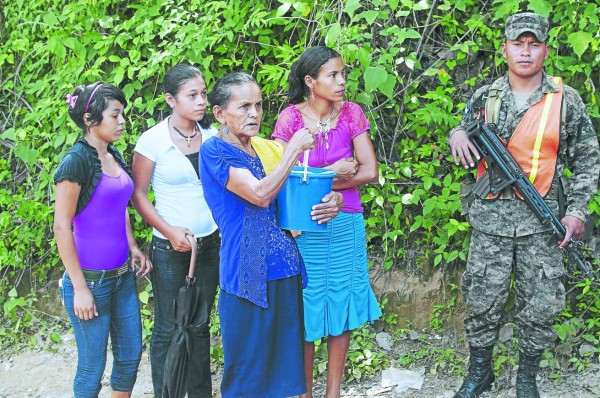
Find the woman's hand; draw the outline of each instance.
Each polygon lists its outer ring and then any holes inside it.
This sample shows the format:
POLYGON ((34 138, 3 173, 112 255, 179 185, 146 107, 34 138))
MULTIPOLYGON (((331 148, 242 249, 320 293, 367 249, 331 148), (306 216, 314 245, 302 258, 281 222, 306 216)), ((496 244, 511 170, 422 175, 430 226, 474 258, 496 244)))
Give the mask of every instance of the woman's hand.
POLYGON ((187 238, 187 235, 194 235, 190 230, 184 227, 171 227, 169 231, 168 235, 165 235, 170 242, 174 249, 174 250, 182 252, 186 252, 191 250, 191 246, 187 238))
POLYGON ((294 133, 288 144, 288 146, 297 150, 300 152, 307 150, 313 149, 315 145, 314 135, 310 132, 308 128, 302 128, 294 133))
POLYGON ((325 223, 337 216, 342 207, 344 200, 342 195, 338 192, 333 191, 323 196, 321 204, 313 205, 311 213, 312 220, 316 221, 320 224, 325 223))
POLYGON ((76 316, 81 320, 90 320, 98 316, 97 310, 95 304, 94 297, 89 289, 86 285, 79 289, 74 289, 74 298, 73 309, 76 316))
POLYGON ((145 276, 150 273, 152 269, 152 265, 149 259, 146 254, 142 252, 138 247, 131 249, 131 269, 135 271, 136 267, 136 263, 138 263, 139 267, 136 273, 137 277, 141 278, 145 276))
POLYGON ((335 178, 342 181, 346 181, 351 179, 355 175, 358 170, 359 165, 357 161, 351 157, 343 158, 337 161, 331 165, 327 167, 329 169, 335 172, 336 174, 335 178))

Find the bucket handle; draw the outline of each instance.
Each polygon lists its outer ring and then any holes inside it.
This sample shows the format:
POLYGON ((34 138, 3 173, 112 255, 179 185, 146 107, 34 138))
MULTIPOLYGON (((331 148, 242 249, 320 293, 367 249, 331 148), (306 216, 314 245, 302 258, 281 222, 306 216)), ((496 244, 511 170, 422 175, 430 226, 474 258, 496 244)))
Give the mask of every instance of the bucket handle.
POLYGON ((303 183, 308 183, 308 166, 309 150, 305 150, 304 153, 303 161, 304 167, 302 182, 303 183))

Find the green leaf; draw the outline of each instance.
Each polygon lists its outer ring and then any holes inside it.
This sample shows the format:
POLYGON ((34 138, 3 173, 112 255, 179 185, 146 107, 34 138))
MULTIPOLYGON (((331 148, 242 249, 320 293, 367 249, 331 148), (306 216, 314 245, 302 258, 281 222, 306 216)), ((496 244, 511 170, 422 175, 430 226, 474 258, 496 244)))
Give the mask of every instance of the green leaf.
POLYGON ((125 71, 124 72, 124 68, 120 66, 116 67, 113 72, 114 73, 113 80, 114 84, 118 86, 123 80, 125 71))
POLYGON ((576 32, 569 35, 567 41, 573 48, 575 52, 580 58, 587 49, 590 43, 592 42, 593 38, 592 34, 588 32, 576 32))
POLYGON ((502 4, 497 8, 494 16, 494 20, 505 20, 509 15, 514 13, 518 10, 521 0, 505 0, 498 3, 502 4))
POLYGON ((138 296, 141 303, 142 302, 144 304, 148 304, 149 298, 149 293, 146 291, 141 291, 138 296))
POLYGON ((373 98, 369 93, 365 92, 361 92, 357 94, 355 98, 357 102, 363 104, 367 106, 371 106, 373 102, 373 98))
POLYGON ((389 74, 384 82, 379 86, 379 90, 390 99, 392 99, 394 94, 394 90, 396 85, 396 78, 393 74, 389 74))
POLYGON ((105 16, 101 18, 100 18, 98 22, 101 28, 106 29, 111 29, 113 26, 113 21, 114 21, 113 17, 109 16, 105 16))
POLYGON ((557 330, 557 334, 560 340, 563 341, 565 340, 567 333, 567 325, 563 324, 561 324, 556 328, 557 330))
POLYGON ((365 78, 365 90, 368 92, 372 92, 378 88, 381 84, 387 80, 388 76, 386 70, 382 67, 368 67, 365 71, 364 80, 365 78))
POLYGON ((361 7, 362 7, 359 0, 348 0, 344 7, 343 12, 346 12, 351 17, 353 16, 355 11, 361 7))
POLYGON ((336 22, 336 23, 332 24, 328 30, 327 33, 326 42, 327 42, 329 46, 333 46, 334 44, 338 39, 340 35, 341 30, 341 26, 340 24, 336 22))
POLYGON ((15 155, 21 159, 25 162, 31 165, 32 164, 36 161, 39 155, 39 151, 36 149, 31 148, 24 145, 18 145, 17 149, 15 151, 15 155))
POLYGON ((451 79, 449 74, 448 74, 446 70, 442 69, 440 69, 437 74, 440 81, 443 85, 446 85, 450 80, 451 79))
POLYGON ((450 252, 447 259, 446 260, 447 262, 451 262, 457 258, 459 253, 457 250, 453 250, 455 251, 450 252))
POLYGON ((379 11, 371 10, 363 12, 358 16, 365 18, 366 22, 370 25, 372 25, 377 18, 379 14, 379 11))
POLYGON ((399 43, 403 43, 406 39, 419 39, 421 38, 421 34, 415 30, 413 29, 401 29, 399 33, 397 38, 399 42, 399 43))
POLYGON ((76 51, 80 49, 82 47, 80 43, 77 39, 72 37, 68 37, 63 41, 64 45, 72 50, 76 51))
POLYGON ((56 139, 54 142, 54 147, 57 148, 61 146, 65 141, 66 137, 64 134, 61 134, 57 135, 56 139))
POLYGON ((66 51, 64 46, 62 42, 55 37, 51 37, 47 42, 47 46, 51 53, 55 55, 59 58, 64 58, 66 54, 66 51))
POLYGON ((27 304, 26 303, 25 299, 21 297, 17 298, 14 298, 6 301, 3 306, 3 309, 6 317, 11 317, 9 318, 15 319, 16 315, 16 308, 19 307, 23 307, 27 304))
POLYGON ((0 138, 3 139, 14 141, 18 140, 17 139, 14 128, 9 128, 0 134, 0 138))
POLYGON ((59 21, 55 14, 52 12, 47 12, 43 14, 43 19, 44 23, 50 26, 54 26, 59 24, 59 21))
POLYGON ((59 335, 55 332, 49 336, 51 341, 54 343, 60 343, 61 341, 61 339, 59 335))
POLYGON ((529 0, 529 10, 530 10, 536 13, 545 17, 548 17, 549 15, 552 10, 552 5, 546 1, 544 0, 529 0))
POLYGON ((456 9, 460 10, 460 11, 464 12, 466 11, 466 7, 465 0, 457 0, 455 4, 456 9))
POLYGON ((418 218, 411 226, 410 228, 410 232, 412 232, 419 228, 421 226, 422 222, 422 218, 418 218))

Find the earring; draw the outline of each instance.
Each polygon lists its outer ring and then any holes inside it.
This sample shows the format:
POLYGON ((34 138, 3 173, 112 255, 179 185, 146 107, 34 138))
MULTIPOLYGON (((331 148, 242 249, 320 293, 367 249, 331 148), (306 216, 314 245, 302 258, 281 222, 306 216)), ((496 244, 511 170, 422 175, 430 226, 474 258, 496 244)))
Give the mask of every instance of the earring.
POLYGON ((311 86, 311 98, 314 102, 314 90, 311 86))
POLYGON ((225 134, 227 134, 231 131, 225 126, 223 126, 223 133, 225 134))

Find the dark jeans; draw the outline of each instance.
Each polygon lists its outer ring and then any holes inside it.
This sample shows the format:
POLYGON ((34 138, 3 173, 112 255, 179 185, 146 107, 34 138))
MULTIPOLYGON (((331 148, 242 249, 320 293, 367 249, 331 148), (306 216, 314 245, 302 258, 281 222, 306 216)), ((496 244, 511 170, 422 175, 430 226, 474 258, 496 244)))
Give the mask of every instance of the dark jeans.
MULTIPOLYGON (((155 397, 162 397, 163 375, 167 353, 173 336, 177 328, 175 317, 175 301, 179 288, 183 286, 189 268, 191 252, 179 252, 174 250, 168 240, 153 237, 150 253, 153 269, 151 275, 154 299, 154 323, 150 348, 152 376, 155 397)), ((210 313, 213 305, 219 280, 219 261, 220 237, 218 231, 212 234, 203 238, 198 238, 198 249, 195 273, 196 279, 196 285, 200 287, 210 313)), ((187 378, 189 398, 212 398, 212 388, 210 366, 210 335, 208 325, 205 331, 192 342, 193 350, 187 378)))
POLYGON ((118 277, 94 282, 86 282, 93 295, 98 315, 91 320, 81 320, 75 316, 73 308, 74 296, 74 287, 66 271, 63 277, 61 291, 62 298, 73 328, 76 342, 78 355, 77 368, 73 385, 73 396, 78 398, 91 397, 98 397, 101 389, 101 381, 104 371, 106 362, 108 339, 110 335, 114 360, 110 383, 113 391, 129 392, 133 389, 142 352, 141 321, 136 285, 136 277, 132 270, 118 277))

